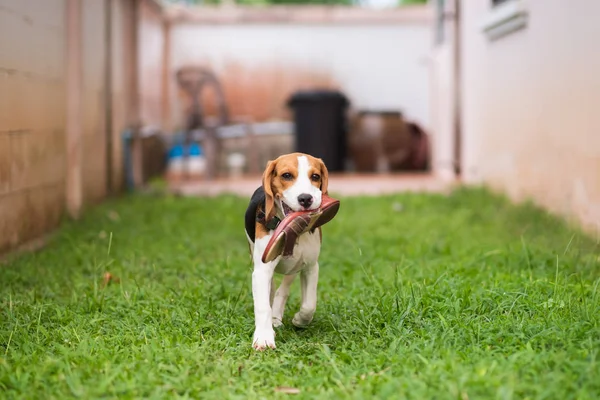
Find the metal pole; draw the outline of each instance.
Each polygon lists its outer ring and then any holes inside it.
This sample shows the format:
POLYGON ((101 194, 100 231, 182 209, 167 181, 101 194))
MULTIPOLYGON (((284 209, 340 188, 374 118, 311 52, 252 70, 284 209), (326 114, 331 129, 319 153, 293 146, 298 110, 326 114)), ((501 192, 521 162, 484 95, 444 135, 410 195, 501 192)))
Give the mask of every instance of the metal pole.
POLYGON ((112 4, 112 0, 105 0, 105 121, 106 143, 106 191, 108 196, 112 195, 113 189, 113 123, 112 90, 113 82, 112 71, 113 67, 112 62, 112 4))

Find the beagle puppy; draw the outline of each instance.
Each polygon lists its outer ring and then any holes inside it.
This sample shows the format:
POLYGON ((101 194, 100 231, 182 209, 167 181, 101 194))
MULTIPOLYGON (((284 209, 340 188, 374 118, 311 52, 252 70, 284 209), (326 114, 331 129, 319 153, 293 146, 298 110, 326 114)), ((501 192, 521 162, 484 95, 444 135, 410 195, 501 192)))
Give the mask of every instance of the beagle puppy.
POLYGON ((253 261, 252 290, 254 304, 255 324, 252 346, 257 350, 276 347, 274 327, 281 326, 286 302, 289 296, 290 287, 296 276, 300 273, 302 298, 300 309, 291 321, 297 327, 306 327, 312 320, 316 309, 318 276, 319 268, 318 261, 321 245, 321 228, 316 228, 299 236, 295 245, 293 255, 289 257, 279 256, 271 262, 263 263, 262 256, 277 224, 288 214, 295 211, 314 210, 320 207, 323 194, 327 194, 328 180, 328 171, 322 160, 304 153, 294 153, 281 156, 275 160, 269 161, 263 175, 262 184, 253 194, 245 214, 245 229, 253 261), (284 275, 281 285, 275 292, 273 276, 275 272, 284 275))

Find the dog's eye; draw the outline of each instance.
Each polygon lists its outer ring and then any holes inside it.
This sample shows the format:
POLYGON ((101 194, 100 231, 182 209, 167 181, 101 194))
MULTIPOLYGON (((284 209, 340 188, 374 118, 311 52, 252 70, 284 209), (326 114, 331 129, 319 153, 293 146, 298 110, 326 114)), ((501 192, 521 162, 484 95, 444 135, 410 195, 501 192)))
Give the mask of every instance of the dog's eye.
POLYGON ((311 179, 316 182, 317 181, 319 181, 321 177, 319 176, 321 175, 316 174, 312 174, 311 179))
POLYGON ((285 180, 289 180, 293 179, 293 178, 292 174, 288 173, 284 173, 280 176, 285 180))

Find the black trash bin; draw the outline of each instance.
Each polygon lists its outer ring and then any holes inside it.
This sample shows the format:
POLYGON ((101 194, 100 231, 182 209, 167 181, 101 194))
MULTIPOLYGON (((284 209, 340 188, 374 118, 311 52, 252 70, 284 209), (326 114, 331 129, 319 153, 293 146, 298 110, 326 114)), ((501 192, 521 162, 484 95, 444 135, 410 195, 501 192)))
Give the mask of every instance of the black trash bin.
POLYGON ((337 91, 301 91, 294 93, 288 101, 288 106, 292 108, 294 112, 295 136, 295 151, 306 153, 322 159, 330 171, 343 171, 346 158, 346 151, 347 120, 346 111, 350 103, 344 94, 337 91))

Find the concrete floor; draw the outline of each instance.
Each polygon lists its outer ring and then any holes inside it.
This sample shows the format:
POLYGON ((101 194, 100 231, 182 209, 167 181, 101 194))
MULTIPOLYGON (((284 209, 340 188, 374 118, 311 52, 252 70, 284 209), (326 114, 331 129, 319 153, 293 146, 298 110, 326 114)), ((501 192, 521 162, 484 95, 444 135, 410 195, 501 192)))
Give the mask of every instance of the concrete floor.
MULTIPOLYGON (((366 195, 375 195, 405 192, 432 192, 436 193, 449 191, 457 182, 452 181, 446 181, 428 174, 331 174, 329 180, 329 192, 334 195, 341 196, 366 195)), ((221 194, 234 194, 242 196, 250 196, 261 183, 261 176, 248 176, 239 178, 223 178, 212 181, 203 181, 199 180, 185 182, 171 183, 170 188, 174 193, 184 196, 215 196, 221 194)))

